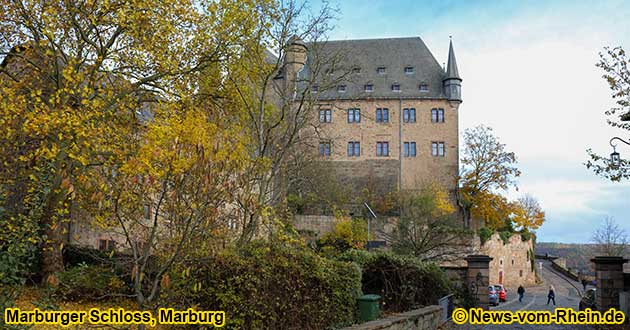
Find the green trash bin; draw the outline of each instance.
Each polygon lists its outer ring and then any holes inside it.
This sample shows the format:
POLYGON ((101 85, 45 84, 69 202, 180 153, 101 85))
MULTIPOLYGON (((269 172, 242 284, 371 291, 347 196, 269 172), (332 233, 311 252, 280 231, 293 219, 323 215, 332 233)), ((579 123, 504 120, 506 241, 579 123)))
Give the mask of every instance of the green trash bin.
POLYGON ((363 295, 357 298, 359 311, 359 320, 363 322, 371 321, 377 319, 380 313, 379 305, 379 301, 381 297, 379 295, 371 294, 366 294, 368 295, 363 295))

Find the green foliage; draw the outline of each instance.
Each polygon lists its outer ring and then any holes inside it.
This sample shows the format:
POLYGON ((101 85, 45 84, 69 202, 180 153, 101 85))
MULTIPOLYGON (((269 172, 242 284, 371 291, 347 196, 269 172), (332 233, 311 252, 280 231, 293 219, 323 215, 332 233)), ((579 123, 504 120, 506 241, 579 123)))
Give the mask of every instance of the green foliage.
POLYGON ((0 205, 0 284, 7 285, 11 285, 24 284, 33 272, 33 268, 36 264, 39 255, 37 245, 42 240, 39 236, 39 226, 30 218, 23 215, 11 216, 3 211, 4 210, 0 205))
POLYGON ((534 248, 532 248, 528 250, 528 254, 531 266, 531 270, 534 271, 535 269, 535 253, 533 249, 534 248))
POLYGON ((360 294, 361 273, 356 264, 326 259, 317 255, 311 250, 304 247, 260 242, 255 242, 234 250, 228 250, 204 262, 193 260, 173 275, 173 290, 169 293, 174 297, 173 304, 183 308, 195 305, 200 309, 215 310, 224 310, 228 316, 226 329, 325 329, 347 325, 353 323, 355 316, 356 297, 360 294))
POLYGON ((524 243, 525 242, 533 238, 534 236, 532 232, 527 231, 523 231, 521 232, 520 233, 521 239, 524 243))
POLYGON ((58 274, 60 282, 54 294, 68 300, 89 299, 98 299, 110 295, 112 296, 124 294, 129 294, 129 289, 125 283, 109 268, 84 264, 80 264, 58 274))
POLYGON ((451 292, 452 286, 445 273, 435 264, 421 261, 417 258, 409 256, 402 256, 387 252, 381 251, 373 253, 351 250, 342 255, 341 260, 353 261, 362 266, 362 289, 365 294, 377 294, 381 296, 385 311, 392 312, 400 312, 427 305, 436 304, 438 299, 451 292))
POLYGON ((500 237, 503 242, 504 245, 509 244, 510 237, 512 236, 513 232, 511 231, 500 231, 499 234, 500 237))
POLYGON ((478 232, 481 242, 482 245, 490 239, 494 232, 493 230, 487 227, 483 227, 479 229, 478 232))

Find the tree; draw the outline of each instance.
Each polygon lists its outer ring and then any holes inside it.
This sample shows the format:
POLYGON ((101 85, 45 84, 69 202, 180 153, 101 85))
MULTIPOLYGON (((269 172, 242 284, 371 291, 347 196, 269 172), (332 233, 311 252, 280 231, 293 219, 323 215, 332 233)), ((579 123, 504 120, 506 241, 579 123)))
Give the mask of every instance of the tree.
POLYGON ((596 245, 596 250, 599 255, 608 256, 625 256, 628 251, 628 237, 626 232, 618 226, 612 217, 606 217, 603 224, 594 233, 592 239, 596 245))
POLYGON ((516 187, 515 178, 520 176, 521 172, 516 166, 517 161, 516 156, 513 152, 508 152, 504 144, 500 143, 497 137, 493 135, 491 128, 482 125, 464 131, 464 151, 461 161, 463 166, 460 172, 460 188, 458 192, 458 201, 463 211, 465 227, 471 226, 471 209, 496 190, 506 190, 512 186, 516 187))
MULTIPOLYGON (((4 161, 0 166, 2 200, 11 214, 33 216, 43 232, 42 258, 44 281, 55 283, 55 273, 63 269, 62 250, 65 229, 74 204, 82 204, 77 198, 81 184, 89 184, 90 169, 118 163, 120 153, 126 151, 128 138, 142 134, 142 123, 152 118, 149 104, 178 102, 191 106, 198 100, 193 95, 201 97, 209 103, 225 97, 227 93, 220 94, 224 73, 243 48, 260 41, 252 37, 267 27, 260 24, 261 8, 275 8, 275 2, 226 0, 201 4, 195 1, 69 1, 51 2, 13 0, 3 1, 0 7, 0 53, 4 58, 0 71, 1 82, 0 125, 5 128, 0 143, 0 155, 4 161), (212 80, 206 78, 207 86, 199 85, 201 75, 212 67, 212 80)), ((220 104, 231 110, 230 102, 224 102, 220 104)), ((14 215, 2 221, 12 221, 14 215)))
POLYGON ((465 255, 468 251, 469 246, 465 236, 471 233, 459 225, 454 216, 455 209, 445 190, 437 184, 432 184, 415 193, 411 192, 401 194, 399 200, 401 212, 400 218, 394 231, 390 233, 384 231, 380 232, 389 242, 394 250, 399 253, 412 255, 422 260, 454 260, 465 255))
MULTIPOLYGON (((630 131, 630 89, 630 60, 627 54, 622 47, 618 47, 612 48, 606 47, 604 53, 600 53, 600 62, 596 65, 604 71, 603 77, 608 83, 612 93, 612 98, 616 101, 616 105, 604 113, 608 116, 607 123, 611 126, 617 128, 626 132, 630 131)), ((587 168, 593 170, 596 174, 604 177, 612 181, 618 181, 625 180, 630 178, 630 160, 626 159, 622 159, 619 167, 615 167, 610 161, 608 156, 601 156, 588 149, 587 152, 590 158, 585 164, 587 168)))
POLYGON ((509 202, 507 198, 499 194, 486 191, 480 191, 475 197, 476 202, 471 207, 470 211, 472 218, 483 220, 486 227, 495 230, 503 229, 506 225, 506 222, 510 223, 514 210, 513 203, 509 202))
POLYGON ((545 221, 545 213, 542 209, 538 201, 531 195, 527 194, 517 200, 514 204, 514 213, 513 222, 524 231, 534 230, 540 227, 545 221))
POLYGON ((266 28, 259 33, 259 42, 244 52, 243 63, 236 62, 228 68, 228 83, 232 88, 245 112, 242 118, 244 133, 251 137, 250 150, 256 161, 251 164, 247 177, 243 177, 243 187, 249 186, 235 193, 240 211, 239 227, 241 234, 239 239, 241 243, 251 240, 260 231, 266 220, 282 213, 288 192, 293 184, 299 182, 300 171, 306 163, 316 161, 307 155, 312 154, 319 132, 316 118, 317 94, 312 92, 312 86, 317 83, 319 92, 331 89, 344 79, 349 70, 338 66, 341 55, 323 52, 327 33, 331 28, 330 23, 336 11, 325 2, 317 12, 312 13, 305 3, 289 0, 267 8, 261 24, 266 28), (335 68, 335 75, 319 75, 330 68, 335 68), (299 62, 307 62, 308 70, 302 70, 299 62), (274 50, 276 54, 270 54, 269 49, 274 50), (317 81, 320 76, 325 78, 317 81))

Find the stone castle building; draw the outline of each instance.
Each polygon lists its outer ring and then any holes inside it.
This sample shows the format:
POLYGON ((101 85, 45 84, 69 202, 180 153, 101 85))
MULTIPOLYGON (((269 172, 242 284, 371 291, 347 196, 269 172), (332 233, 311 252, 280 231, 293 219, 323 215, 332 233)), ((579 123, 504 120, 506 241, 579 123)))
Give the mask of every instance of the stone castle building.
MULTIPOLYGON (((457 184, 459 151, 458 108, 462 101, 461 83, 452 42, 450 46, 446 68, 442 68, 420 37, 402 38, 330 41, 316 44, 306 44, 296 39, 292 40, 284 59, 285 65, 283 78, 287 81, 309 81, 310 94, 317 99, 313 126, 317 127, 318 143, 314 143, 312 151, 327 161, 341 182, 351 187, 362 188, 371 180, 383 190, 390 191, 417 189, 428 183, 437 182, 454 194, 457 184), (334 60, 321 60, 321 56, 335 57, 334 60), (318 71, 313 69, 317 60, 318 71)), ((288 82, 288 88, 294 87, 288 82)))

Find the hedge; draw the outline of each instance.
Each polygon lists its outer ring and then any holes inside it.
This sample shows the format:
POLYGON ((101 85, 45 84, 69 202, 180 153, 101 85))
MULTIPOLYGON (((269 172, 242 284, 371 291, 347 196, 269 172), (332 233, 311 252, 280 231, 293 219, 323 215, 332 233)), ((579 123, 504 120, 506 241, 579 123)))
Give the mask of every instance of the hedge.
POLYGON ((390 312, 401 312, 424 306, 436 304, 438 299, 452 292, 453 288, 445 273, 435 264, 421 261, 414 257, 397 255, 390 252, 379 251, 373 253, 357 250, 352 250, 343 254, 339 259, 347 261, 354 261, 362 267, 362 289, 364 294, 381 294, 384 310, 390 312))
POLYGON ((308 249, 257 242, 236 250, 226 251, 215 257, 201 262, 199 260, 188 262, 187 266, 177 272, 173 272, 173 289, 170 293, 181 307, 195 306, 204 310, 221 310, 226 312, 226 329, 304 329, 332 329, 354 323, 356 312, 356 298, 360 294, 361 274, 356 264, 325 259, 308 249))

